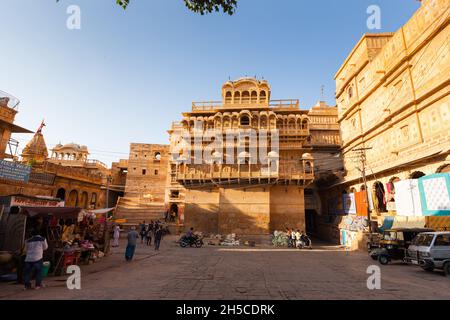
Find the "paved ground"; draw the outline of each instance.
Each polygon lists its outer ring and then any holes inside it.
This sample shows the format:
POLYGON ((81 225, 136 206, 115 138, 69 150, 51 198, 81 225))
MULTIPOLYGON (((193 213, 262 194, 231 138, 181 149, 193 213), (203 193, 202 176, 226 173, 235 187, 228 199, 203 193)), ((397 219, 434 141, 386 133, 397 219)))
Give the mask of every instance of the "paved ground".
POLYGON ((112 255, 95 264, 82 268, 82 290, 68 290, 64 278, 49 278, 45 283, 49 286, 41 290, 22 291, 22 287, 14 284, 0 284, 0 299, 205 299, 450 299, 450 279, 446 278, 440 272, 428 273, 417 267, 397 264, 381 267, 381 290, 368 290, 366 284, 368 276, 366 272, 368 266, 374 263, 365 252, 347 252, 337 247, 329 246, 322 246, 303 251, 265 247, 250 248, 246 247, 231 248, 210 246, 199 249, 178 247, 174 237, 167 237, 162 244, 161 251, 157 253, 151 248, 139 245, 134 262, 126 263, 123 258, 124 245, 114 251, 112 255))

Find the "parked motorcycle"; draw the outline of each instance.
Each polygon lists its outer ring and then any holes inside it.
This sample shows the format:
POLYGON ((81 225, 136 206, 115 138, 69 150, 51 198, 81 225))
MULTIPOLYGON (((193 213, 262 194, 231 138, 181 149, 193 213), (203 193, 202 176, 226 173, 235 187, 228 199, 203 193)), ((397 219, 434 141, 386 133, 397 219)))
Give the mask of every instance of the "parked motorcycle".
POLYGON ((203 238, 199 237, 195 235, 189 239, 185 234, 180 240, 179 242, 180 246, 184 248, 188 246, 192 247, 193 246, 195 245, 196 248, 201 248, 203 245, 203 238))

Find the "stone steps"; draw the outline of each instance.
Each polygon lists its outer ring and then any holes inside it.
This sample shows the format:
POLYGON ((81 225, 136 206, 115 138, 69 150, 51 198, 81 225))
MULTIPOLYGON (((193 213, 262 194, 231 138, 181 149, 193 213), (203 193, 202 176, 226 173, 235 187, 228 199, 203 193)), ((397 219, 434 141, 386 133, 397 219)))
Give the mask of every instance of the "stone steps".
POLYGON ((159 202, 153 203, 142 203, 141 199, 137 198, 120 198, 117 207, 115 214, 115 219, 123 219, 127 220, 126 226, 137 225, 144 221, 148 222, 151 220, 160 220, 164 219, 165 207, 164 203, 159 202))

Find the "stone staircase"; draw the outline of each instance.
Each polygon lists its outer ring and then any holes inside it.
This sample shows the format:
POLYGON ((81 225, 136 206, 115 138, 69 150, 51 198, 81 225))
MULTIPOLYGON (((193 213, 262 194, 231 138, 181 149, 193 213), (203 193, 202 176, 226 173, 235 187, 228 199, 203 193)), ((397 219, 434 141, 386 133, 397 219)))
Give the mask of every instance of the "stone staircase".
POLYGON ((115 214, 115 219, 125 219, 127 222, 123 224, 124 227, 133 225, 137 226, 145 220, 147 224, 152 220, 164 220, 165 206, 163 202, 144 202, 138 198, 129 198, 119 198, 116 209, 115 214))

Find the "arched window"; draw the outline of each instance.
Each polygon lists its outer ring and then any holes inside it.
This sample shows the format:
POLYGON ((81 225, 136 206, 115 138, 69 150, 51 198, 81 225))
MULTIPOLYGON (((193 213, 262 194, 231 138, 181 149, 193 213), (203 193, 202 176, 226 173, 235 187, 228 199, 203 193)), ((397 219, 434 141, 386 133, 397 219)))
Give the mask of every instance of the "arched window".
POLYGON ((424 174, 426 173, 424 173, 420 171, 416 171, 412 173, 411 172, 410 179, 418 179, 426 175, 424 174))
POLYGON ((305 118, 304 120, 302 120, 301 126, 302 130, 307 130, 308 128, 308 122, 305 118))
POLYGON ((76 190, 72 190, 69 194, 67 206, 71 207, 75 207, 78 206, 78 191, 76 190))
POLYGON ((243 104, 251 102, 250 101, 250 93, 248 91, 244 91, 242 94, 242 102, 243 104))
POLYGON ((250 120, 248 116, 246 115, 245 115, 241 117, 240 122, 241 126, 249 126, 250 124, 250 120))
POLYGON ((62 200, 63 201, 65 201, 66 193, 66 192, 64 188, 61 188, 57 190, 56 198, 58 198, 62 200))
POLYGON ((91 203, 90 203, 93 208, 95 208, 97 203, 97 195, 96 193, 92 193, 91 199, 91 203))
POLYGON ((232 103, 232 93, 229 91, 227 91, 225 97, 225 103, 228 104, 232 103))
POLYGON ((253 104, 258 102, 257 92, 256 91, 252 91, 251 94, 251 103, 253 104))
POLYGON ((80 206, 85 209, 88 209, 88 194, 87 192, 83 192, 81 196, 80 206))
POLYGON ((450 164, 445 164, 447 165, 444 165, 438 168, 436 172, 437 173, 450 173, 450 164))
POLYGON ((266 91, 261 91, 260 94, 260 103, 264 103, 266 102, 266 98, 267 96, 266 91))
POLYGON ((241 101, 241 96, 240 92, 235 92, 234 95, 234 103, 237 104, 241 102, 240 99, 241 101))
POLYGON ((161 153, 160 152, 156 152, 154 156, 154 158, 156 161, 160 161, 161 159, 161 153))
POLYGON ((373 189, 375 197, 375 208, 376 208, 378 212, 386 212, 386 202, 385 191, 384 187, 382 183, 378 181, 376 181, 373 185, 373 189))
POLYGON ((348 89, 348 97, 350 100, 353 96, 353 88, 351 85, 348 89))

